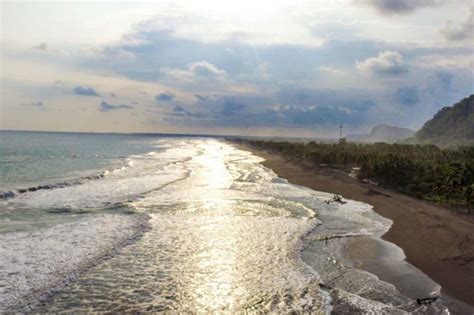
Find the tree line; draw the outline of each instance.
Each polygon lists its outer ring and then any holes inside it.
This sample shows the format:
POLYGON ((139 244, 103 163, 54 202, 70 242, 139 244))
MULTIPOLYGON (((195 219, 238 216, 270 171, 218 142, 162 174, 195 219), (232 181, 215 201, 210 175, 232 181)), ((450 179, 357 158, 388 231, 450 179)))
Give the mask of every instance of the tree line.
POLYGON ((274 151, 283 154, 285 157, 348 171, 355 167, 359 168, 357 174, 358 179, 368 179, 381 185, 418 198, 455 207, 465 208, 470 213, 474 213, 474 147, 461 147, 455 150, 441 149, 434 145, 388 144, 384 143, 366 144, 346 143, 342 144, 334 144, 310 142, 303 143, 293 142, 259 141, 248 140, 247 143, 257 148, 274 151))

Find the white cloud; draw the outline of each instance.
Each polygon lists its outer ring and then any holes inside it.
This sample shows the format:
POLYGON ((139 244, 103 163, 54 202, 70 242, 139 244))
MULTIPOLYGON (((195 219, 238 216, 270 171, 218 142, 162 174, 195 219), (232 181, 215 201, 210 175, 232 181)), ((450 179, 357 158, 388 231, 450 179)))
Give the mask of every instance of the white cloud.
POLYGON ((356 63, 357 69, 364 72, 381 75, 388 75, 393 76, 402 74, 408 71, 406 65, 404 64, 402 55, 400 53, 393 51, 386 51, 380 53, 377 57, 369 58, 364 61, 356 63))
POLYGON ((336 75, 343 75, 345 72, 343 70, 330 66, 320 66, 319 69, 322 73, 323 72, 327 74, 336 75))
POLYGON ((209 80, 214 81, 218 81, 224 79, 227 75, 226 71, 218 68, 214 65, 206 61, 199 61, 197 62, 189 63, 185 70, 173 68, 164 68, 160 71, 170 77, 190 83, 209 80))
POLYGON ((212 64, 206 61, 201 61, 197 62, 191 63, 188 66, 188 71, 192 72, 195 76, 204 77, 216 77, 223 76, 226 74, 225 70, 221 70, 212 64))

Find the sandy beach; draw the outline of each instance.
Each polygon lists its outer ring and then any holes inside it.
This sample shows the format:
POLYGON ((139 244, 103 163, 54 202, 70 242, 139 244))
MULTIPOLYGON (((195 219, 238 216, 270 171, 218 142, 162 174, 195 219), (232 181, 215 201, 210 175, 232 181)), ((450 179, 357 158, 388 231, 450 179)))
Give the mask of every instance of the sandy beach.
MULTIPOLYGON (((339 171, 331 169, 306 165, 286 159, 280 155, 244 145, 238 144, 240 148, 251 151, 255 154, 266 159, 263 164, 291 183, 308 187, 315 190, 340 194, 345 198, 361 201, 372 205, 377 213, 394 221, 391 229, 382 236, 384 240, 394 243, 404 250, 407 261, 422 271, 442 286, 442 292, 474 306, 474 217, 459 213, 392 191, 360 182, 339 171)), ((354 249, 358 246, 356 241, 354 249)))

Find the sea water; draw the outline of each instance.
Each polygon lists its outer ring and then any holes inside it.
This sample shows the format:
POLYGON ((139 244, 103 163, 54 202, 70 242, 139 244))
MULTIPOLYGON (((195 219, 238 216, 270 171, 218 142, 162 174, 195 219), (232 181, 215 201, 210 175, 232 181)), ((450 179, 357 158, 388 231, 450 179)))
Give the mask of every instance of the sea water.
MULTIPOLYGON (((348 238, 364 235, 377 237, 389 229, 391 221, 376 214, 369 205, 349 200, 345 204, 327 203, 331 195, 291 184, 260 164, 264 160, 221 139, 192 137, 162 137, 154 136, 0 132, 0 311, 73 312, 149 312, 164 311, 191 312, 308 312, 319 313, 342 312, 403 313, 449 313, 440 301, 427 306, 420 306, 392 285, 365 271, 357 269, 344 253, 348 238)), ((430 294, 439 295, 440 287, 433 282, 430 294)))

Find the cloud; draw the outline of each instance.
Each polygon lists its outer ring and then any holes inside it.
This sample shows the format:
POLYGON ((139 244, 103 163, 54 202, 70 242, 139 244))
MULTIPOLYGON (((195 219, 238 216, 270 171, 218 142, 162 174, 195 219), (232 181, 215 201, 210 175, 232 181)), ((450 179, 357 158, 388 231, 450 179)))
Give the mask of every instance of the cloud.
POLYGON ((372 6, 378 11, 383 14, 391 15, 396 14, 406 14, 410 13, 419 8, 425 7, 429 7, 437 5, 442 2, 439 0, 355 0, 354 2, 357 4, 368 5, 372 6))
POLYGON ((371 108, 376 104, 372 101, 373 97, 368 91, 361 92, 346 90, 347 91, 312 89, 292 89, 288 90, 280 90, 274 97, 280 104, 301 106, 318 106, 327 107, 334 106, 350 108, 358 110, 366 110, 371 108))
POLYGON ((40 108, 44 108, 45 105, 44 104, 42 101, 35 101, 37 102, 28 103, 20 104, 23 106, 30 106, 40 108))
POLYGON ((126 109, 132 109, 133 107, 133 106, 121 104, 116 105, 107 103, 108 102, 103 101, 99 104, 98 109, 98 110, 103 112, 107 112, 111 110, 126 109))
POLYGON ((341 123, 353 126, 357 126, 363 123, 371 122, 374 118, 372 114, 379 104, 375 101, 375 96, 367 92, 360 93, 355 91, 319 90, 299 89, 301 90, 288 90, 280 91, 277 96, 280 105, 270 107, 266 114, 271 118, 277 117, 275 124, 286 126, 306 126, 333 125, 341 123))
POLYGON ((59 56, 63 57, 69 54, 67 50, 63 49, 59 49, 52 47, 46 42, 42 42, 32 47, 32 49, 42 53, 44 54, 48 54, 52 55, 56 57, 59 56))
POLYGON ((136 58, 135 54, 130 51, 125 50, 120 48, 121 47, 106 47, 102 52, 101 56, 99 57, 101 61, 102 62, 108 64, 114 64, 124 66, 135 61, 137 59, 136 58))
MULTIPOLYGON (((130 35, 129 39, 113 46, 124 51, 128 51, 139 57, 126 64, 118 64, 108 63, 109 71, 118 73, 134 80, 163 83, 174 89, 186 89, 191 93, 197 92, 201 95, 223 93, 250 88, 273 89, 290 85, 307 86, 323 81, 326 86, 332 85, 334 81, 346 79, 352 72, 355 60, 364 60, 387 49, 395 49, 385 43, 362 39, 356 37, 341 39, 337 37, 329 39, 321 46, 297 44, 251 44, 236 40, 204 42, 188 37, 179 37, 171 30, 147 30, 139 29, 130 35), (331 74, 330 79, 323 80, 322 73, 331 74)), ((104 66, 101 62, 96 66, 104 66)), ((348 29, 353 25, 349 24, 348 29)))
MULTIPOLYGON (((433 108, 439 104, 432 101, 445 91, 441 86, 451 86, 449 98, 466 90, 458 88, 459 84, 472 81, 459 76, 456 68, 462 59, 452 56, 468 56, 471 51, 466 45, 410 43, 411 37, 400 43, 381 23, 382 40, 372 39, 358 21, 349 20, 339 23, 325 23, 314 25, 312 20, 301 25, 309 33, 324 36, 324 43, 315 45, 289 41, 282 44, 254 43, 234 39, 218 40, 204 42, 195 37, 173 31, 136 28, 122 40, 110 44, 110 49, 99 50, 101 58, 97 58, 97 52, 82 56, 79 62, 85 73, 98 72, 136 81, 133 89, 120 90, 112 81, 92 81, 60 76, 52 76, 98 88, 107 103, 101 107, 103 112, 135 105, 130 101, 137 100, 146 108, 148 100, 161 102, 160 108, 156 108, 156 119, 164 118, 182 123, 184 131, 191 123, 200 130, 216 127, 231 128, 262 126, 266 128, 299 127, 314 131, 319 124, 344 124, 346 128, 385 121, 404 125, 420 122, 433 113, 433 108), (398 114, 401 104, 414 104, 413 110, 420 114, 398 114), (435 71, 453 72, 454 78, 442 74, 436 76, 435 71), (113 90, 125 99, 111 98, 113 90), (431 86, 435 92, 427 91, 428 78, 431 86), (123 54, 137 58, 116 58, 123 54), (165 86, 153 93, 153 86, 165 86), (389 80, 381 80, 382 76, 394 76, 389 80), (371 76, 360 75, 365 73, 375 74, 371 76), (441 57, 444 63, 436 63, 441 57), (406 88, 416 86, 417 90, 406 88)), ((430 28, 430 32, 437 32, 440 25, 439 15, 435 26, 430 28)), ((402 17, 402 24, 411 23, 412 17, 402 17)), ((371 13, 364 25, 376 25, 369 20, 375 15, 371 13)), ((47 99, 48 95, 32 94, 37 99, 47 99)), ((44 58, 43 54, 29 50, 30 54, 44 58)), ((376 22, 386 20, 376 16, 376 22)), ((96 98, 96 106, 103 100, 96 98)))
POLYGON ((386 51, 380 53, 377 57, 369 58, 364 61, 356 63, 357 68, 361 71, 381 75, 396 76, 407 72, 408 70, 404 64, 402 55, 400 53, 393 51, 386 51))
POLYGON ((324 106, 278 106, 269 108, 265 114, 268 123, 294 127, 299 126, 305 127, 312 126, 336 125, 342 123, 344 124, 357 125, 368 120, 367 114, 365 110, 355 110, 348 107, 340 106, 322 105, 324 106))
POLYGON ((44 51, 47 51, 48 49, 48 44, 45 42, 43 42, 35 46, 33 46, 33 49, 44 51))
POLYGON ((175 98, 175 94, 169 91, 165 91, 155 96, 156 101, 167 101, 165 102, 171 101, 175 98))
MULTIPOLYGON (((167 116, 171 117, 171 119, 174 119, 174 123, 175 122, 179 121, 175 119, 181 119, 185 118, 190 119, 194 119, 199 118, 197 119, 206 118, 204 117, 206 116, 201 113, 194 113, 187 110, 181 106, 178 105, 173 108, 172 112, 166 113, 166 117, 167 116)), ((165 118, 165 120, 171 121, 170 120, 170 118, 165 118)))
POLYGON ((457 41, 470 40, 474 39, 474 7, 472 7, 468 16, 466 20, 459 25, 459 27, 453 27, 453 21, 448 21, 445 26, 441 29, 441 33, 444 35, 447 40, 452 41, 457 41))
POLYGON ((118 96, 114 93, 110 93, 110 94, 112 97, 116 97, 118 96))
POLYGON ((92 88, 88 87, 76 86, 72 91, 76 94, 78 95, 89 96, 101 96, 92 88))
POLYGON ((257 94, 215 95, 204 100, 197 100, 195 105, 199 105, 200 113, 192 114, 187 111, 183 112, 181 107, 176 107, 174 112, 169 115, 175 123, 181 123, 185 125, 192 124, 199 126, 217 126, 243 128, 252 127, 277 128, 299 128, 316 127, 320 125, 333 125, 341 123, 353 126, 366 122, 374 123, 371 109, 376 108, 377 104, 368 93, 346 92, 331 90, 313 90, 289 89, 275 92, 267 95, 257 94), (188 117, 198 117, 202 119, 190 121, 188 117))
POLYGON ((226 71, 218 69, 217 67, 210 63, 206 61, 198 61, 200 62, 196 62, 188 64, 188 70, 195 74, 196 76, 207 77, 214 77, 218 76, 225 75, 226 71))
POLYGON ((197 94, 193 95, 200 101, 206 101, 210 98, 208 97, 197 94))
POLYGON ((195 82, 199 81, 202 82, 206 80, 218 80, 224 78, 227 74, 225 70, 219 69, 214 65, 206 61, 199 61, 197 62, 188 63, 185 70, 177 68, 171 68, 165 67, 160 72, 175 79, 176 80, 195 82))
POLYGON ((175 112, 186 112, 186 111, 183 107, 179 106, 175 106, 173 110, 175 112))
POLYGON ((411 106, 419 102, 420 100, 419 94, 417 88, 413 87, 401 87, 396 91, 395 95, 395 99, 399 104, 407 106, 411 106))
POLYGON ((232 115, 238 112, 241 112, 245 107, 245 105, 232 98, 225 98, 222 107, 220 114, 226 116, 232 115))
POLYGON ((319 69, 322 72, 333 75, 343 75, 344 73, 345 72, 341 70, 333 67, 331 66, 320 66, 319 69))

